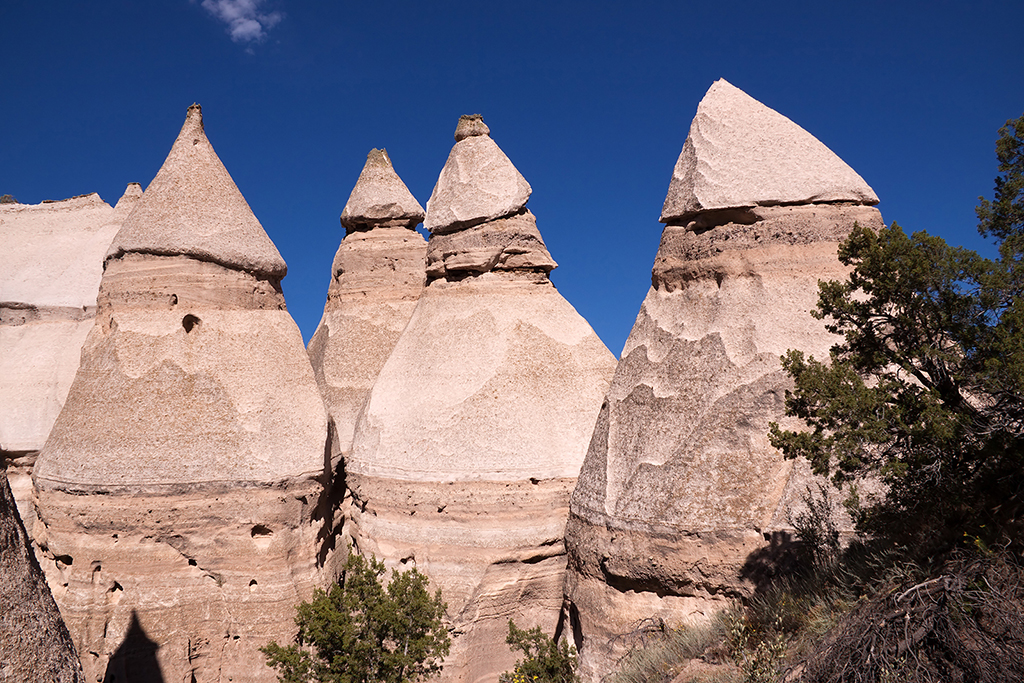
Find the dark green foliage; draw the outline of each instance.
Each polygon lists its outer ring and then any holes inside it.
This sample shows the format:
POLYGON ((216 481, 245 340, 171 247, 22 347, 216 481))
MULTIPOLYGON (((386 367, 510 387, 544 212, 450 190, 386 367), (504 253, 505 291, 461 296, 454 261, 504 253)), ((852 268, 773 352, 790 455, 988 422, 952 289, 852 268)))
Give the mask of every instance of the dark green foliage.
POLYGON ((539 626, 529 630, 520 629, 510 619, 509 632, 506 641, 512 649, 523 653, 526 657, 519 661, 511 672, 503 672, 499 678, 499 683, 578 683, 579 679, 576 673, 577 661, 575 650, 564 640, 559 644, 544 634, 539 626))
POLYGON ((427 589, 427 578, 414 569, 394 573, 385 589, 381 580, 386 568, 382 562, 372 559, 368 562, 359 555, 350 554, 337 583, 326 592, 317 588, 312 601, 298 605, 295 621, 299 628, 295 644, 283 648, 273 641, 261 650, 266 656, 268 666, 277 668, 279 681, 286 683, 326 682, 335 683, 404 683, 425 679, 440 672, 441 662, 449 650, 450 638, 441 621, 445 608, 438 590, 432 597, 427 589))
POLYGON ((996 201, 980 207, 981 231, 1000 240, 1000 259, 989 260, 920 231, 908 237, 896 224, 877 233, 857 226, 840 248, 840 260, 854 269, 847 282, 821 282, 817 317, 824 319, 829 330, 843 336, 827 364, 792 350, 783 357, 783 366, 795 380, 795 390, 787 395, 787 412, 808 422, 809 432, 783 431, 773 424, 770 439, 788 457, 806 457, 818 474, 829 475, 840 485, 864 475, 876 475, 889 487, 883 501, 853 501, 860 528, 926 553, 945 550, 966 537, 980 544, 1021 544, 1021 514, 1024 504, 1024 299, 1020 296, 1024 282, 1024 227, 1022 118, 1003 127, 999 144, 1001 179, 997 179, 996 201))
POLYGON ((0 196, 0 204, 6 204, 10 203, 11 204, 18 203, 16 199, 12 195, 8 194, 3 194, 5 195, 0 196))
POLYGON ((1008 120, 999 132, 1000 136, 996 145, 996 153, 999 164, 999 176, 995 179, 994 200, 990 201, 979 197, 979 205, 976 210, 979 220, 979 231, 984 235, 1006 240, 1015 235, 1020 235, 1024 226, 1024 116, 1015 120, 1008 120))

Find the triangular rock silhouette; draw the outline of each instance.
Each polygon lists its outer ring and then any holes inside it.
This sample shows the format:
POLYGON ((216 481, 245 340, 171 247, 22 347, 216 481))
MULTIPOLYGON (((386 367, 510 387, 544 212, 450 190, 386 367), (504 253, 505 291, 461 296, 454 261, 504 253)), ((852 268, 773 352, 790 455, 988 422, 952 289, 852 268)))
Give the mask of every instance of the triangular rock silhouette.
POLYGON ((4 472, 0 469, 0 676, 2 680, 23 683, 84 683, 85 679, 72 639, 62 619, 40 567, 35 558, 4 472))
POLYGON ((133 253, 161 255, 183 255, 269 277, 284 278, 287 268, 277 249, 268 237, 208 140, 204 129, 201 106, 193 104, 166 160, 111 246, 110 255, 133 253))
POLYGON ((409 561, 441 588, 456 635, 441 681, 493 681, 516 662, 505 642, 509 617, 525 628, 539 625, 551 634, 559 621, 565 562, 561 541, 567 513, 566 507, 615 359, 586 322, 551 284, 547 274, 554 266, 531 214, 523 208, 528 190, 514 200, 495 203, 495 210, 473 212, 473 221, 452 222, 451 206, 467 206, 466 196, 490 186, 489 165, 455 164, 461 172, 476 168, 453 185, 454 161, 478 148, 505 171, 515 169, 488 136, 479 116, 461 120, 457 141, 428 206, 427 223, 444 229, 431 235, 428 246, 428 283, 410 320, 379 375, 356 428, 351 457, 346 460, 346 478, 355 502, 349 527, 358 550, 385 560, 391 567, 409 561))
POLYGON ((427 243, 414 228, 424 217, 423 210, 394 170, 385 150, 373 149, 370 153, 342 214, 341 222, 348 232, 338 248, 332 267, 332 276, 322 319, 307 349, 332 423, 332 470, 340 458, 349 455, 357 418, 378 375, 410 318, 425 284, 425 259, 427 243))
POLYGON ((428 201, 425 227, 433 234, 442 234, 514 214, 523 209, 532 191, 529 184, 489 135, 489 130, 479 115, 464 115, 460 119, 455 136, 457 142, 451 152, 428 201))
MULTIPOLYGON (((624 651, 625 635, 640 616, 677 624, 704 620, 755 590, 759 567, 777 560, 790 526, 788 509, 799 509, 804 488, 813 481, 806 463, 785 460, 768 442, 769 422, 798 426, 784 412, 785 392, 792 385, 778 358, 791 348, 825 359, 836 340, 811 313, 818 298, 818 280, 842 280, 849 270, 836 259, 837 247, 855 225, 882 227, 872 192, 827 194, 838 203, 818 203, 825 191, 792 192, 813 185, 804 165, 787 177, 795 150, 826 149, 791 123, 719 80, 702 103, 688 139, 710 139, 723 154, 696 166, 715 181, 716 200, 682 191, 677 167, 665 205, 688 208, 666 212, 666 221, 652 274, 652 285, 640 309, 600 413, 572 501, 565 539, 570 559, 565 589, 581 650, 581 673, 585 683, 596 683, 624 651), (756 138, 765 144, 754 162, 743 166, 741 153, 756 138), (763 125, 776 126, 781 135, 759 136, 763 125), (769 179, 765 170, 775 167, 783 176, 769 179)), ((841 176, 842 161, 817 159, 827 182, 841 176)), ((709 157, 699 141, 697 155, 709 157)))
POLYGON ((424 220, 424 210, 395 171, 385 149, 372 149, 368 154, 364 167, 341 214, 341 223, 348 231, 395 225, 413 228, 424 220))
POLYGON ((168 159, 114 241, 121 246, 108 255, 99 291, 97 319, 82 349, 82 362, 65 404, 35 465, 34 484, 46 552, 40 558, 49 579, 66 587, 56 598, 76 642, 81 644, 87 679, 99 680, 133 620, 160 646, 155 657, 165 680, 276 680, 257 649, 271 640, 286 642, 294 636, 294 608, 320 582, 318 532, 327 427, 325 410, 297 327, 287 312, 279 281, 286 268, 202 133, 198 107, 193 107, 168 159), (262 256, 250 260, 249 246, 262 256))
POLYGON ((872 205, 879 203, 877 196, 858 174, 823 144, 791 120, 762 104, 721 78, 711 86, 699 106, 675 168, 662 212, 661 221, 667 223, 680 222, 701 211, 766 205, 844 202, 872 205))

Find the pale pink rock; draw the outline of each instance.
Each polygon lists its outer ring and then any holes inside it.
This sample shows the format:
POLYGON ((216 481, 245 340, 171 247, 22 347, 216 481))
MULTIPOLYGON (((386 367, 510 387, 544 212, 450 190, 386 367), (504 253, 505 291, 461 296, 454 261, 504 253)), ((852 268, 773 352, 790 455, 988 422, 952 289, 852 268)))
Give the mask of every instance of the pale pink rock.
POLYGON ((394 170, 390 158, 385 149, 374 149, 369 152, 363 169, 341 214, 341 225, 350 231, 388 225, 402 225, 412 228, 423 221, 425 213, 423 209, 394 170))
MULTIPOLYGON (((351 516, 347 529, 360 553, 384 559, 389 566, 417 566, 442 592, 455 638, 440 681, 492 682, 516 663, 505 641, 510 618, 523 627, 541 626, 549 635, 556 630, 561 609, 565 564, 563 537, 568 502, 615 360, 593 330, 551 284, 547 272, 554 266, 531 214, 523 209, 528 191, 515 202, 491 212, 476 212, 477 223, 448 232, 432 232, 428 248, 431 273, 413 315, 379 374, 358 423, 345 470, 352 497, 351 516)), ((515 170, 489 139, 482 121, 471 116, 460 121, 456 144, 433 197, 452 191, 448 204, 457 205, 493 180, 485 166, 463 177, 461 188, 448 182, 453 163, 480 141, 508 169, 515 170)), ((428 203, 427 223, 443 203, 428 203)))
POLYGON ((37 461, 33 477, 39 518, 35 534, 40 560, 79 652, 89 681, 125 674, 125 639, 144 637, 153 643, 153 665, 167 681, 276 681, 258 649, 273 639, 285 644, 294 636, 294 607, 323 582, 322 564, 331 552, 323 537, 326 414, 297 326, 287 312, 279 284, 285 265, 203 135, 198 106, 193 106, 167 160, 123 227, 107 260, 99 290, 97 319, 82 348, 82 361, 64 406, 37 461))
POLYGON ((35 514, 31 501, 31 474, 34 463, 64 403, 80 361, 81 349, 93 324, 104 257, 110 243, 142 193, 138 183, 130 183, 114 209, 94 193, 60 201, 44 202, 38 205, 0 204, 4 248, 0 250, 0 457, 7 461, 7 476, 29 534, 34 526, 35 514))
POLYGON ((531 194, 530 185, 489 135, 489 130, 479 116, 464 116, 460 121, 456 136, 456 142, 440 175, 427 205, 427 214, 424 226, 433 234, 442 234, 513 214, 524 208, 531 194))
POLYGON ((372 386, 410 318, 425 284, 424 262, 427 243, 413 227, 423 220, 424 212, 395 171, 385 151, 374 149, 370 153, 342 214, 341 221, 348 231, 339 247, 332 265, 332 276, 322 319, 309 344, 308 353, 328 410, 332 429, 331 458, 334 466, 350 453, 356 421, 372 386))
POLYGON ((264 231, 206 137, 200 105, 192 105, 177 139, 163 165, 146 190, 146 201, 138 206, 118 233, 109 251, 110 257, 132 252, 159 255, 185 255, 269 277, 284 278, 287 268, 276 247, 264 231))
POLYGON ((681 222, 702 211, 764 205, 843 202, 873 205, 878 203, 877 196, 858 174, 823 144, 791 120, 762 104, 721 78, 713 84, 701 102, 674 170, 660 220, 665 223, 681 222))
POLYGON ((602 407, 572 499, 565 538, 569 557, 566 592, 584 682, 597 683, 623 654, 623 635, 640 619, 658 618, 674 625, 703 621, 753 592, 764 566, 777 560, 791 531, 790 510, 799 509, 804 488, 814 481, 806 462, 787 461, 768 443, 769 422, 796 429, 799 422, 785 415, 785 392, 792 386, 778 359, 791 348, 825 359, 836 338, 811 313, 818 299, 818 280, 844 279, 849 269, 837 260, 837 248, 856 223, 876 229, 882 226, 874 195, 853 171, 798 126, 719 80, 702 101, 666 198, 663 235, 652 273, 652 286, 642 305, 602 407))

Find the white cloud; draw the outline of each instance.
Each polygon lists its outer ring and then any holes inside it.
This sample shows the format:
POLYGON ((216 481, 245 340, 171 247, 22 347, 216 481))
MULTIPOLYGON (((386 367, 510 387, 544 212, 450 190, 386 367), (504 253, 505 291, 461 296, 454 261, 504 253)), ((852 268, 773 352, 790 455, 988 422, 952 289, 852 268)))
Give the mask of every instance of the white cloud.
POLYGON ((283 16, 280 12, 274 11, 267 13, 261 12, 261 7, 266 0, 202 0, 201 6, 217 19, 227 24, 229 34, 233 41, 240 43, 249 42, 257 42, 265 38, 266 32, 275 26, 282 20, 283 16))

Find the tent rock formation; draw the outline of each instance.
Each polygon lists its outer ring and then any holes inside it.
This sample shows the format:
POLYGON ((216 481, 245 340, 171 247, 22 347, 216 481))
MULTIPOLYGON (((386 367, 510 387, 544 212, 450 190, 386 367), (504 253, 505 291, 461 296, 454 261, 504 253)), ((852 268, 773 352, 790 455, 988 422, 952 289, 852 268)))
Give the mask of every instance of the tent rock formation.
POLYGON ((116 670, 124 641, 160 643, 155 656, 165 681, 273 681, 276 677, 256 649, 273 639, 286 643, 293 635, 294 604, 308 597, 319 576, 317 552, 327 418, 299 332, 286 310, 279 283, 286 266, 206 139, 199 105, 192 105, 170 155, 111 244, 99 290, 97 319, 83 347, 81 366, 34 470, 41 531, 35 540, 47 558, 42 562, 91 681, 116 670))
POLYGON ((385 560, 391 567, 411 562, 442 590, 455 638, 441 678, 446 681, 492 681, 516 659, 505 644, 509 617, 525 628, 540 624, 551 634, 559 623, 565 562, 563 535, 568 502, 615 360, 582 317, 557 292, 546 275, 555 266, 525 205, 531 189, 490 136, 480 117, 461 118, 455 144, 427 206, 429 281, 404 332, 377 378, 357 427, 345 474, 353 497, 351 533, 359 551, 385 560))
POLYGON ((653 616, 674 623, 705 619, 735 598, 749 595, 755 579, 753 559, 778 545, 789 526, 787 508, 796 505, 810 476, 805 465, 786 460, 767 442, 768 422, 797 427, 784 413, 784 393, 791 384, 778 358, 791 347, 824 358, 835 339, 809 312, 816 307, 818 279, 843 279, 847 272, 835 256, 838 244, 856 223, 881 228, 875 195, 859 176, 801 128, 720 80, 701 102, 672 179, 662 219, 666 223, 647 294, 602 407, 572 501, 566 536, 569 559, 566 592, 584 680, 596 681, 618 657, 612 636, 627 632, 636 620, 653 616))
POLYGON ((7 480, 0 471, 0 681, 16 681, 20 683, 85 683, 83 672, 69 632, 63 621, 35 556, 17 510, 14 498, 7 480))
MULTIPOLYGON (((340 461, 349 456, 357 419, 374 383, 410 318, 425 284, 424 266, 427 243, 414 227, 424 220, 424 211, 395 172, 386 151, 374 149, 369 154, 364 168, 341 215, 341 222, 347 232, 336 253, 323 317, 309 344, 308 351, 317 381, 326 403, 331 425, 331 471, 336 473, 340 461)), ((343 524, 344 507, 339 505, 337 525, 343 524)))

